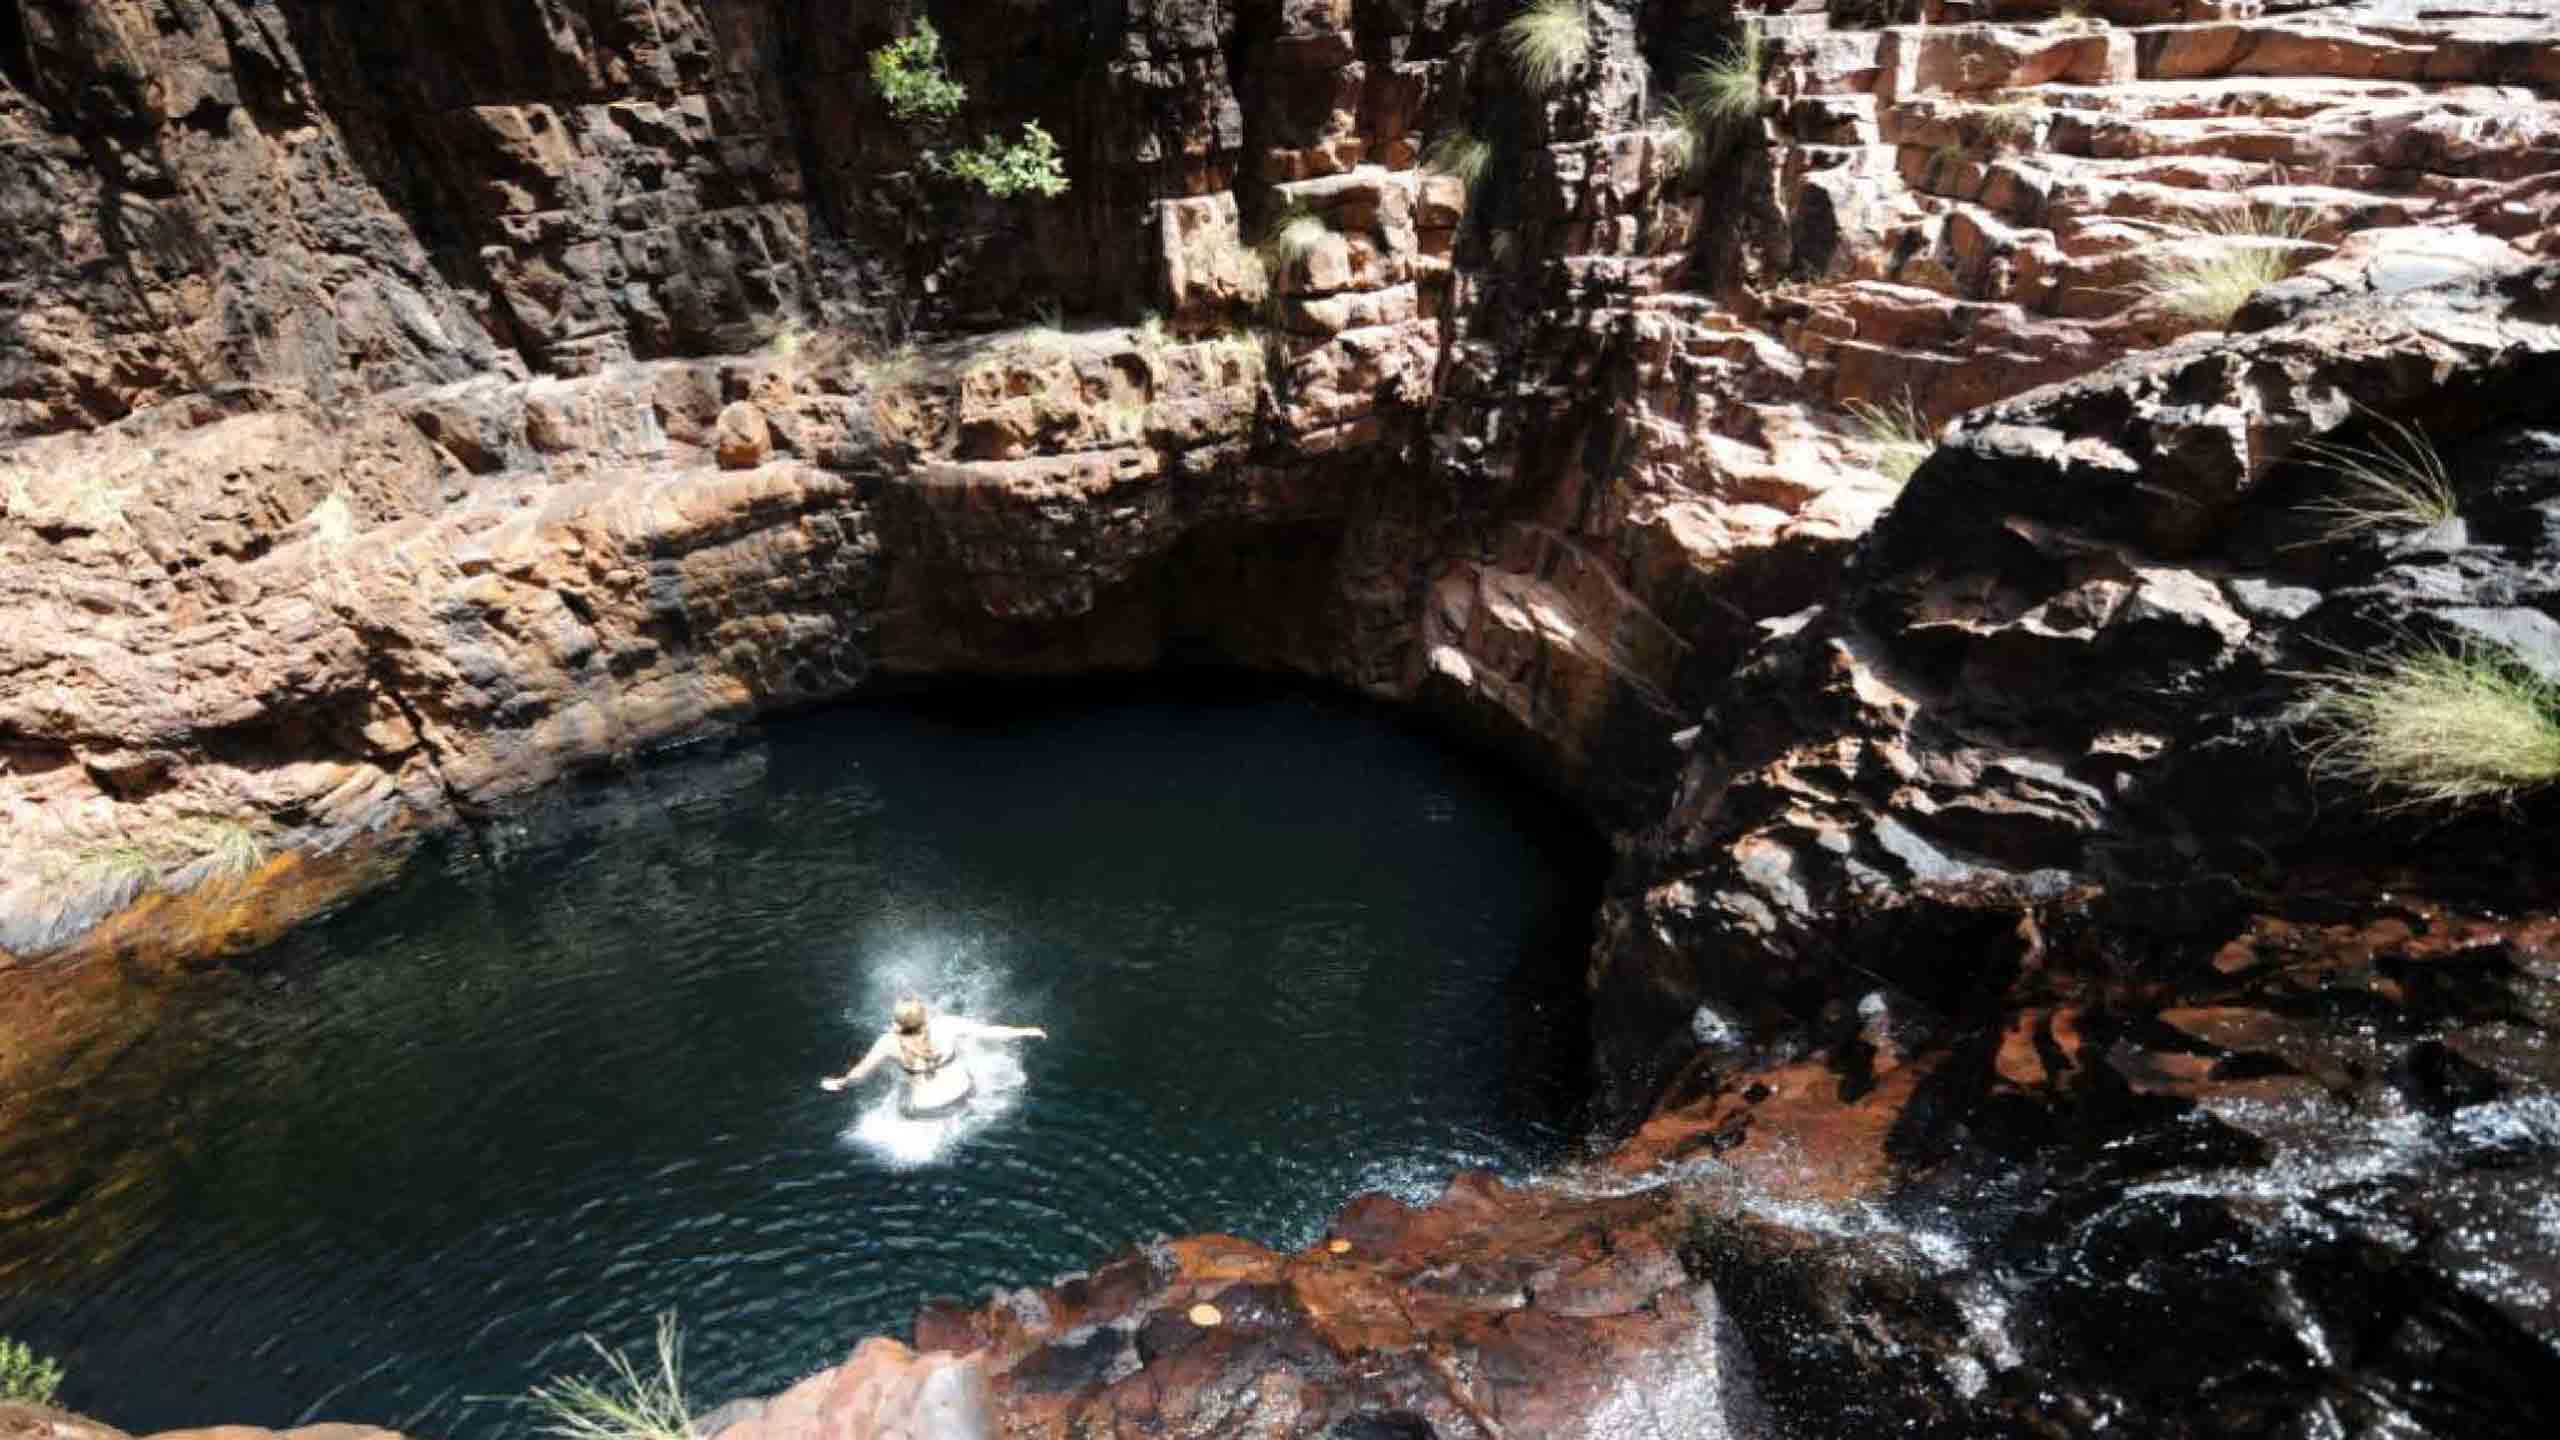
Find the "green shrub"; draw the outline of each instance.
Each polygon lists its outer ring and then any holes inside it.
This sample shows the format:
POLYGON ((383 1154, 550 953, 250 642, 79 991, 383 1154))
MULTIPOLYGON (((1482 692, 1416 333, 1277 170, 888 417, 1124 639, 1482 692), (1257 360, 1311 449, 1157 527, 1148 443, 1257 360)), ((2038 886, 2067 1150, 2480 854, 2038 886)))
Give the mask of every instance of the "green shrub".
POLYGON ((2261 210, 2252 206, 2201 226, 2183 227, 2190 240, 2210 241, 2210 249, 2161 249, 2147 259, 2139 290, 2177 314, 2222 328, 2256 291, 2289 275, 2302 260, 2293 245, 2309 231, 2310 217, 2261 210))
POLYGON ((45 1405, 53 1404, 63 1376, 59 1365, 40 1356, 25 1344, 5 1337, 0 1337, 0 1401, 45 1405))
POLYGON ((658 1317, 654 1372, 644 1374, 627 1355, 608 1350, 590 1334, 581 1338, 605 1363, 609 1373, 604 1380, 557 1376, 530 1392, 526 1403, 539 1414, 538 1429, 561 1440, 693 1440, 691 1413, 682 1392, 680 1369, 680 1332, 673 1313, 658 1317))
MULTIPOLYGON (((921 154, 927 168, 977 186, 1000 200, 1027 192, 1052 197, 1070 188, 1056 140, 1035 121, 1025 121, 1021 138, 1011 141, 991 137, 946 153, 929 146, 921 154)), ((913 32, 872 52, 868 61, 873 82, 895 118, 939 133, 966 101, 966 87, 950 77, 942 59, 938 33, 928 20, 919 18, 913 32)))
POLYGON ((2498 799, 2560 779, 2560 687, 2497 646, 2466 641, 2410 646, 2390 655, 2311 676, 2305 710, 2312 737, 2306 747, 2314 775, 2350 784, 2385 800, 2385 809, 2498 799))
POLYGON ((942 59, 938 33, 929 20, 918 18, 913 32, 870 53, 869 68, 874 85, 895 117, 902 121, 946 119, 957 112, 967 97, 966 87, 950 78, 942 59))
POLYGON ((1906 482, 1937 447, 1937 432, 1907 393, 1887 406, 1864 400, 1849 401, 1846 407, 1867 439, 1877 447, 1876 471, 1897 484, 1906 482))
POLYGON ((1592 45, 1591 24, 1582 0, 1534 0, 1502 27, 1501 39, 1524 83, 1534 92, 1544 94, 1556 89, 1586 60, 1592 45))
POLYGON ((1065 192, 1070 186, 1055 139, 1035 121, 1025 121, 1021 140, 1011 141, 992 139, 953 152, 942 165, 950 174, 975 184, 995 198, 1008 198, 1027 191, 1050 197, 1065 192))

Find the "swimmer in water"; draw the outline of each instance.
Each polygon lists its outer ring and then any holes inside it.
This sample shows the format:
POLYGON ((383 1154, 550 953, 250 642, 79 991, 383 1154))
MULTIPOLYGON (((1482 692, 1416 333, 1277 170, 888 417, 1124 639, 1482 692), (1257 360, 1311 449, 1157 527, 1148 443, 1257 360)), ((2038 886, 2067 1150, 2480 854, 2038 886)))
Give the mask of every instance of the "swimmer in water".
POLYGON ((893 1027, 878 1038, 865 1055, 843 1074, 820 1080, 821 1088, 835 1092, 864 1079, 893 1059, 907 1075, 900 1101, 900 1111, 909 1118, 931 1118, 955 1113, 967 1103, 976 1085, 960 1053, 963 1042, 1046 1038, 1045 1028, 990 1025, 957 1016, 930 1014, 922 1000, 912 996, 902 999, 893 1010, 893 1027))

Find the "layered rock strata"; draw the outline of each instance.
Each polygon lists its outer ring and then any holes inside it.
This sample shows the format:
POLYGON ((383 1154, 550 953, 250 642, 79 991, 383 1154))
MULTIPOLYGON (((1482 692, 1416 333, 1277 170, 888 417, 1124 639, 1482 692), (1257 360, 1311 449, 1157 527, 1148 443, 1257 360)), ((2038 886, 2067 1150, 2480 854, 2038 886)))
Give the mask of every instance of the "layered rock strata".
POLYGON ((1669 745, 1770 620, 1814 603, 1893 490, 1842 402, 1887 397, 1943 417, 2181 329, 2132 284, 2146 247, 2217 244, 2216 216, 2281 209, 2318 262, 2259 301, 2262 313, 2494 267, 2547 244, 2553 112, 2529 8, 2449 27, 2365 4, 2267 16, 2215 5, 2025 24, 1864 27, 1818 12, 1751 16, 1767 40, 1765 118, 1688 163, 1661 106, 1686 45, 1734 33, 1730 11, 1647 21, 1594 11, 1595 57, 1556 99, 1525 92, 1472 11, 1175 11, 1083 37, 1044 31, 957 53, 985 116, 1040 113, 1069 141, 1079 185, 1060 203, 1003 211, 935 185, 856 76, 890 15, 734 4, 409 10, 370 28, 325 5, 130 0, 94 7, 16 6, 4 142, 23 195, 14 209, 4 529, 25 623, 11 632, 1 811, 22 864, 0 895, 0 946, 19 956, 222 947, 224 907, 97 929, 124 902, 271 857, 265 875, 356 834, 449 823, 559 774, 892 674, 1142 665, 1176 652, 1294 668, 1421 701, 1503 743, 1614 824, 1646 821, 1679 757, 1669 745), (1417 168, 1424 138, 1479 136, 1499 178, 1466 183, 1417 168), (934 338, 1048 296, 1060 325, 934 338), (1286 216, 1317 222, 1287 255, 1254 244, 1286 216))

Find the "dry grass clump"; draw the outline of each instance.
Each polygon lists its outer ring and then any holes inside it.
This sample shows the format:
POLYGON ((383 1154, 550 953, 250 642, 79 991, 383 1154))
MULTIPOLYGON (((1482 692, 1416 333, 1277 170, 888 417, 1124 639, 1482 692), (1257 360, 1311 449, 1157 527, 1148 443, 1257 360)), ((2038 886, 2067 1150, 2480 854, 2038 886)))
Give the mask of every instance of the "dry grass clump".
POLYGON ((169 875, 209 859, 205 879, 217 882, 239 881, 265 864, 271 849, 251 822, 233 817, 198 814, 156 823, 140 832, 107 834, 69 843, 51 853, 43 862, 52 875, 67 874, 84 882, 138 892, 161 887, 169 875))
POLYGON ((530 1392, 526 1402, 538 1415, 537 1429, 560 1440, 693 1440, 693 1420, 682 1392, 680 1365, 681 1336, 674 1314, 668 1312, 657 1319, 655 1368, 645 1374, 628 1356, 607 1349, 591 1335, 581 1337, 609 1367, 605 1380, 557 1376, 530 1392))
POLYGON ((303 517, 310 528, 310 538, 325 551, 335 552, 344 550, 351 542, 356 530, 353 512, 343 489, 334 489, 303 517))
POLYGON ((1062 305, 1054 299, 1045 299, 1034 304, 1032 323, 1008 335, 1002 344, 1006 348, 1038 354, 1056 352, 1066 347, 1069 337, 1062 305))
POLYGON ((1694 174, 1710 149, 1708 142, 1710 129, 1697 109, 1684 98, 1675 97, 1661 112, 1654 131, 1665 174, 1685 177, 1694 174))
POLYGON ((1230 327, 1205 343, 1209 360, 1223 373, 1231 373, 1242 376, 1257 376, 1266 368, 1269 356, 1263 339, 1252 332, 1230 327))
POLYGON ((1160 313, 1151 311, 1146 313, 1132 334, 1132 346, 1151 376, 1160 374, 1166 360, 1179 341, 1173 336, 1160 313))
POLYGON ((2297 447, 2315 467, 2339 476, 2344 482, 2341 492, 2313 502, 2304 509, 2324 519, 2323 538, 2335 541, 2383 529, 2430 528, 2456 518, 2459 509, 2451 474, 2440 453, 2421 429, 2383 416, 2373 439, 2359 446, 2312 440, 2297 447))
POLYGON ((1467 130, 1458 130, 1443 135, 1434 140, 1423 155, 1422 164, 1427 171, 1453 176, 1472 191, 1487 171, 1493 154, 1493 146, 1467 130))
POLYGON ((2311 229, 2311 216, 2263 210, 2253 205, 2202 225, 2185 229, 2190 240, 2212 242, 2207 250, 2188 246, 2161 250, 2147 259, 2139 290, 2179 315, 2222 328, 2258 289, 2286 278, 2303 261, 2294 245, 2311 229))
POLYGON ((1887 405, 1864 400, 1849 401, 1846 407, 1864 436, 1879 450, 1874 468, 1897 485, 1908 481, 1937 446, 1937 431, 1907 393, 1887 405))
POLYGON ((798 362, 809 353, 817 338, 816 332, 806 323, 791 319, 782 324, 768 340, 765 348, 767 355, 777 361, 787 364, 798 362))
POLYGON ((1553 92, 1586 60, 1592 47, 1591 23, 1582 0, 1533 0, 1501 28, 1501 41, 1526 87, 1539 94, 1553 92))
POLYGON ((1323 218, 1302 203, 1293 203, 1273 219, 1256 251, 1268 277, 1275 297, 1281 289, 1287 273, 1316 249, 1330 232, 1323 218))
POLYGON ((839 373, 850 381, 882 388, 909 383, 922 377, 926 367, 921 349, 908 335, 911 329, 905 304, 892 298, 882 313, 871 315, 851 326, 819 328, 797 320, 784 323, 767 342, 765 351, 795 386, 806 379, 839 373))
POLYGON ((1098 409, 1101 432, 1106 439, 1118 444, 1133 444, 1143 439, 1152 413, 1152 405, 1144 395, 1131 392, 1116 395, 1104 400, 1098 409))
POLYGON ((2560 687, 2497 646, 2465 641, 2416 644, 2378 658, 2311 675, 2305 710, 2312 737, 2306 746, 2313 774, 2361 788, 2392 809, 2501 799, 2560 779, 2560 687))
POLYGON ((1229 227, 1204 224, 1186 233, 1179 244, 1183 268, 1189 284, 1203 287, 1232 266, 1241 295, 1248 300, 1258 299, 1268 286, 1262 256, 1244 246, 1238 236, 1229 227))
POLYGON ((2022 149, 2034 141, 2044 110, 2040 103, 2030 98, 2018 98, 1987 106, 1980 114, 1978 125, 1984 141, 1996 149, 2022 149))
POLYGON ((39 529, 68 529, 100 534, 132 530, 125 511, 131 498, 142 489, 140 485, 110 486, 58 476, 43 487, 48 493, 39 496, 35 472, 28 468, 11 466, 0 470, 0 512, 39 529))
POLYGON ((127 839, 109 839, 82 845, 71 851, 70 858, 74 873, 92 882, 120 888, 146 889, 157 884, 162 872, 161 860, 146 846, 127 839))
POLYGON ((888 388, 912 383, 923 378, 927 369, 925 358, 916 343, 910 340, 901 342, 859 363, 862 377, 875 387, 888 388))
POLYGON ((265 862, 269 850, 250 825, 234 818, 215 816, 194 816, 181 821, 173 828, 172 839, 193 858, 210 858, 213 879, 235 880, 249 875, 265 862))

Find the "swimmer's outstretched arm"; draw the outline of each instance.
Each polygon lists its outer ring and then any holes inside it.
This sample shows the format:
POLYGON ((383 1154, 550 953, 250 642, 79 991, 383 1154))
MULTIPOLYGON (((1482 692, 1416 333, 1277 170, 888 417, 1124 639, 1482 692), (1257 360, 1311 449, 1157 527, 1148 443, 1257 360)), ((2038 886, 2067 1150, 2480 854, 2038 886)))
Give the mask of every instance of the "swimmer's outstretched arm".
POLYGON ((864 1079, 886 1061, 895 1052, 895 1041, 892 1036, 882 1035, 862 1058, 841 1075, 828 1077, 819 1082, 820 1088, 832 1091, 841 1090, 864 1079))
POLYGON ((972 1020, 956 1021, 967 1036, 985 1040, 1001 1040, 1047 1038, 1046 1029, 1039 1027, 1016 1027, 996 1025, 972 1020))

